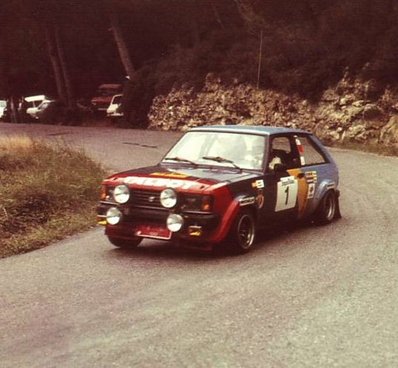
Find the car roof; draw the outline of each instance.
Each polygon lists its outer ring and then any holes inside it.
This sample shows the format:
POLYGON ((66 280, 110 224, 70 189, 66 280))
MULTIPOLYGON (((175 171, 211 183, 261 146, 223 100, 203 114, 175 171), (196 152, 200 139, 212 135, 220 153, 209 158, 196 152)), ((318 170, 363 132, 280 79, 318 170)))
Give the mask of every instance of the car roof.
POLYGON ((102 84, 98 87, 99 89, 104 88, 108 88, 113 89, 113 88, 117 89, 122 87, 122 85, 121 84, 113 83, 104 83, 106 84, 102 84))
POLYGON ((299 129, 291 128, 257 125, 209 125, 207 126, 196 127, 189 130, 190 131, 202 131, 223 132, 240 133, 244 133, 264 135, 289 134, 312 134, 312 133, 299 129))
POLYGON ((27 102, 38 101, 46 99, 46 96, 44 95, 37 95, 33 96, 28 96, 24 98, 27 102))

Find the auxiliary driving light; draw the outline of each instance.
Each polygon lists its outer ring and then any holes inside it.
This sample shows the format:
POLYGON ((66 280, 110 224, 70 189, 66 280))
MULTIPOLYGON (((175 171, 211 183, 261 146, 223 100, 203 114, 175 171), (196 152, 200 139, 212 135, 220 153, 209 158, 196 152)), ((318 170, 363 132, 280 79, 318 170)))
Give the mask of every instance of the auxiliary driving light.
POLYGON ((121 212, 118 208, 114 207, 112 207, 108 209, 106 213, 106 217, 107 223, 111 225, 115 225, 119 223, 122 217, 122 213, 121 212))
POLYGON ((162 191, 160 195, 160 202, 164 208, 171 208, 175 206, 177 203, 177 194, 173 189, 167 188, 162 191))
POLYGON ((182 216, 178 214, 170 214, 167 219, 167 228, 172 232, 177 232, 182 228, 184 221, 182 216))
POLYGON ((128 187, 126 185, 122 184, 123 185, 119 185, 114 188, 113 196, 115 201, 118 203, 122 204, 127 203, 130 197, 130 191, 128 187))

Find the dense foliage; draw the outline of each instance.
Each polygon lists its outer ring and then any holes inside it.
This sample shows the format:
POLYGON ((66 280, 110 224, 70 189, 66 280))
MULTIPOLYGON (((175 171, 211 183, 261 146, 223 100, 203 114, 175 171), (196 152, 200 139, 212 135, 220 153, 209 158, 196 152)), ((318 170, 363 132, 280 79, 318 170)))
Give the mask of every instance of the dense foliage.
POLYGON ((200 88, 207 73, 213 72, 221 76, 224 83, 246 82, 264 88, 271 88, 315 98, 325 88, 333 84, 348 70, 352 75, 394 85, 398 83, 398 4, 393 0, 215 0, 27 0, 23 2, 16 0, 5 0, 0 11, 0 55, 0 96, 21 95, 43 92, 56 95, 55 77, 48 55, 46 40, 54 29, 60 34, 68 71, 76 97, 89 97, 99 83, 121 81, 127 73, 118 52, 111 26, 113 19, 118 21, 134 68, 133 83, 133 119, 144 117, 154 96, 185 83, 200 88))

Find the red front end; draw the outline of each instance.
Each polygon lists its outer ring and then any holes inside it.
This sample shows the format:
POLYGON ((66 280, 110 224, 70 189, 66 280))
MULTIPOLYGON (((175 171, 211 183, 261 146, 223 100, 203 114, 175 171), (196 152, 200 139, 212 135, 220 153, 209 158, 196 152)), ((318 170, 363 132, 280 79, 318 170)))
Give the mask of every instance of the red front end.
POLYGON ((147 175, 118 175, 105 180, 102 187, 101 201, 98 207, 98 223, 105 225, 105 233, 108 237, 133 241, 139 238, 148 238, 173 241, 182 246, 209 249, 224 239, 227 234, 239 208, 239 203, 234 200, 228 187, 225 183, 205 179, 189 178, 177 174, 160 172, 147 175))

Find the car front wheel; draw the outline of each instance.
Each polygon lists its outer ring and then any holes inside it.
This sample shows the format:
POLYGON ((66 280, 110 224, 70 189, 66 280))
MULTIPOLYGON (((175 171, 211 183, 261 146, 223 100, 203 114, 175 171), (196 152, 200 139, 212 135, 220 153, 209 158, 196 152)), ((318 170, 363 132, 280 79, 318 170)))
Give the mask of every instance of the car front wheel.
POLYGON ((129 249, 133 249, 135 248, 141 243, 142 239, 142 238, 137 237, 133 239, 124 239, 112 237, 108 236, 108 240, 115 246, 120 248, 129 249))
POLYGON ((238 215, 230 232, 229 237, 229 241, 230 241, 234 251, 241 254, 249 251, 254 243, 256 231, 255 221, 253 216, 250 211, 241 211, 238 215))

